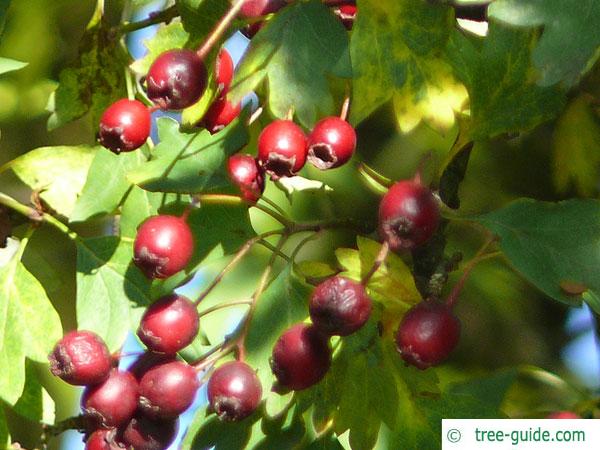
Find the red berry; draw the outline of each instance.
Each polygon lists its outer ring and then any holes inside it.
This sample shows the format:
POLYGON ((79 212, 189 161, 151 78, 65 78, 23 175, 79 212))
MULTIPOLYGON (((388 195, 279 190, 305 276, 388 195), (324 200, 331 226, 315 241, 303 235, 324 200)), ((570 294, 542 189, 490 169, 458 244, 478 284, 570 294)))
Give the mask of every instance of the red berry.
POLYGON ((287 177, 295 175, 305 164, 307 155, 307 139, 302 129, 291 120, 276 120, 265 127, 262 131, 258 139, 258 158, 259 162, 266 172, 275 180, 287 176, 287 177))
POLYGON ((226 97, 221 97, 212 104, 206 113, 202 120, 204 126, 212 135, 223 129, 239 116, 241 109, 241 103, 233 104, 226 97))
POLYGON ((81 403, 85 414, 103 427, 113 427, 121 425, 129 421, 133 415, 136 409, 138 401, 138 384, 133 375, 128 372, 120 371, 113 369, 110 373, 108 379, 101 384, 96 386, 86 388, 83 394, 81 403))
POLYGON ((294 390, 300 390, 305 389, 319 382, 326 375, 331 363, 331 351, 327 338, 314 327, 300 322, 287 330, 280 336, 274 347, 271 360, 271 368, 281 386, 294 390))
POLYGON ((191 366, 181 361, 173 361, 150 368, 142 377, 140 381, 140 400, 139 405, 142 411, 150 417, 164 419, 175 419, 193 403, 196 392, 199 387, 199 383, 195 369, 191 366))
POLYGON ((162 109, 184 109, 196 103, 205 91, 207 83, 207 74, 205 65, 195 52, 187 49, 174 49, 162 53, 158 56, 149 69, 146 79, 148 97, 162 109))
POLYGON ((252 414, 256 409, 260 403, 262 395, 262 388, 259 380, 254 370, 245 363, 237 361, 231 361, 221 366, 214 371, 208 383, 208 399, 211 407, 221 419, 229 421, 238 421, 243 419, 252 414))
POLYGON ((549 419, 581 419, 581 416, 570 411, 558 411, 550 414, 545 418, 549 419))
POLYGON ((195 304, 187 298, 176 294, 172 294, 161 298, 147 308, 140 322, 137 334, 140 339, 151 351, 168 354, 174 354, 190 344, 198 334, 199 322, 198 314, 195 304))
POLYGON ((240 12, 241 15, 247 18, 254 18, 269 14, 276 12, 285 6, 286 6, 286 0, 246 0, 243 5, 240 12))
POLYGON ((356 133, 353 127, 346 121, 338 117, 332 116, 323 119, 317 123, 308 138, 308 161, 318 168, 324 170, 338 167, 346 163, 352 156, 356 147, 356 133))
POLYGON ((357 9, 356 5, 342 5, 333 11, 339 18, 344 26, 347 30, 351 30, 356 19, 357 9))
POLYGON ((68 333, 57 343, 49 357, 51 372, 68 383, 74 385, 92 385, 100 383, 107 379, 112 365, 111 356, 105 343, 98 335, 89 331, 73 331, 68 333))
POLYGON ((228 91, 233 78, 234 72, 234 64, 230 54, 224 47, 220 51, 217 57, 215 67, 215 81, 221 94, 224 94, 228 91))
POLYGON ((150 134, 151 126, 151 116, 147 106, 136 100, 121 99, 114 103, 105 110, 100 120, 99 131, 98 137, 101 144, 105 147, 117 154, 132 151, 142 146, 146 141, 150 134))
POLYGON ((175 361, 175 355, 169 355, 148 351, 138 357, 128 369, 129 372, 139 381, 146 372, 151 368, 155 366, 169 362, 175 361))
POLYGON ((138 228, 134 246, 134 262, 148 278, 167 278, 184 269, 192 257, 194 249, 194 239, 190 228, 183 218, 170 215, 157 215, 146 219, 138 228))
POLYGON ((163 421, 159 420, 153 420, 139 413, 129 422, 123 431, 122 435, 122 439, 128 448, 132 448, 136 450, 164 450, 173 442, 177 434, 178 428, 178 420, 163 421))
POLYGON ((379 233, 382 239, 388 242, 390 247, 394 252, 403 249, 412 249, 426 242, 435 232, 439 223, 439 208, 435 197, 429 189, 414 181, 407 180, 398 182, 391 187, 381 201, 379 208, 379 233))
POLYGON ((447 305, 436 301, 424 301, 411 308, 403 318, 396 335, 396 346, 402 357, 406 362, 422 369, 437 365, 444 361, 457 345, 460 337, 460 322, 447 305))
POLYGON ((325 334, 345 336, 352 334, 362 327, 367 321, 370 315, 372 307, 371 299, 367 295, 362 284, 341 276, 335 276, 324 281, 316 287, 310 299, 309 308, 311 319, 315 327, 325 334))
POLYGON ((231 179, 239 188, 244 199, 248 202, 252 204, 256 203, 264 191, 265 187, 264 174, 254 158, 250 155, 236 154, 229 158, 228 163, 228 172, 231 179))
POLYGON ((126 448, 126 447, 116 440, 117 431, 114 427, 110 429, 100 429, 93 432, 86 441, 85 450, 122 450, 126 448))

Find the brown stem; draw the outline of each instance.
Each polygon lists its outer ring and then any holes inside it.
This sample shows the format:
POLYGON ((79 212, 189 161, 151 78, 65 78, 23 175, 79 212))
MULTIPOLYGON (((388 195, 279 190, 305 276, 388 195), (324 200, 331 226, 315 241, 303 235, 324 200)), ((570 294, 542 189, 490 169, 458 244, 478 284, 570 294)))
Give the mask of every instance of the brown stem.
POLYGON ((137 22, 125 23, 116 28, 116 34, 125 34, 145 28, 149 26, 164 23, 169 23, 171 20, 179 15, 177 5, 174 5, 164 10, 150 14, 148 18, 137 22))
POLYGON ((250 117, 248 120, 247 125, 249 126, 253 124, 261 115, 263 112, 263 107, 259 107, 250 117))
POLYGON ((347 119, 350 105, 350 98, 351 97, 347 96, 344 101, 341 108, 340 117, 342 120, 346 120, 347 119))
POLYGON ((279 222, 287 228, 291 228, 293 226, 293 222, 288 219, 281 214, 259 203, 257 203, 252 206, 267 214, 279 222))
POLYGON ((244 301, 235 301, 216 305, 199 312, 197 317, 201 318, 213 312, 223 309, 236 306, 245 305, 250 305, 251 303, 250 301, 246 300, 244 301))
POLYGON ((387 257, 389 253, 389 245, 387 241, 382 244, 382 245, 376 258, 371 268, 367 274, 363 278, 361 282, 362 286, 367 286, 368 283, 384 262, 387 257))
POLYGON ((79 415, 65 419, 53 425, 45 424, 42 425, 43 433, 48 436, 57 436, 66 431, 71 430, 76 430, 83 431, 87 428, 86 424, 86 420, 83 415, 79 415))
POLYGON ((243 5, 245 0, 239 0, 234 4, 232 5, 228 11, 217 24, 208 37, 197 51, 197 55, 204 60, 208 55, 215 44, 220 40, 222 36, 237 16, 243 5))

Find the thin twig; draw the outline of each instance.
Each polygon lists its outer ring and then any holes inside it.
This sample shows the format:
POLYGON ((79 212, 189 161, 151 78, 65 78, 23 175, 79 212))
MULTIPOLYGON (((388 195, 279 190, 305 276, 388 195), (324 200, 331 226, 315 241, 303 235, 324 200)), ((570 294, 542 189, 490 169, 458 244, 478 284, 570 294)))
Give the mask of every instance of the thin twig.
POLYGON ((368 284, 372 277, 379 269, 384 262, 387 257, 389 253, 389 245, 386 240, 382 245, 377 256, 376 257, 371 268, 367 274, 362 278, 361 283, 364 287, 368 284))
POLYGON ((263 201, 273 208, 278 212, 284 216, 287 214, 277 203, 268 198, 263 195, 262 197, 261 195, 261 200, 263 201))
POLYGON ((243 305, 250 305, 252 301, 246 300, 242 301, 236 301, 215 305, 205 310, 201 311, 198 313, 198 317, 200 318, 219 310, 224 309, 231 307, 243 305))
POLYGON ((162 23, 168 23, 180 14, 176 5, 174 5, 161 11, 150 14, 148 18, 137 22, 124 23, 116 28, 117 34, 126 34, 132 32, 154 25, 162 23))
POLYGON ((252 206, 254 207, 270 216, 279 222, 287 228, 293 227, 293 222, 277 212, 259 203, 252 206))
POLYGON ((347 96, 344 101, 340 112, 340 117, 342 120, 346 120, 347 119, 350 105, 350 98, 351 97, 347 96))
POLYGON ((198 56, 202 59, 205 59, 213 47, 227 30, 240 11, 245 1, 246 0, 238 0, 220 20, 199 49, 197 51, 198 56))

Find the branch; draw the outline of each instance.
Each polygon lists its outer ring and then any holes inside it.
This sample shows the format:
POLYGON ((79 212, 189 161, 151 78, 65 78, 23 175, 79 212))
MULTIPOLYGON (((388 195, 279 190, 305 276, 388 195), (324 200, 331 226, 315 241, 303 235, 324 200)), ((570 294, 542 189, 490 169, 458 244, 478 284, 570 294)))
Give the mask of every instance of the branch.
POLYGON ((203 60, 207 57, 212 48, 218 41, 229 27, 236 17, 244 4, 245 0, 238 0, 222 18, 211 32, 208 37, 197 51, 197 55, 203 60))
POLYGON ((132 32, 154 25, 162 23, 169 23, 173 19, 180 15, 176 4, 166 9, 150 14, 147 19, 136 22, 124 23, 117 27, 115 31, 118 35, 126 34, 132 32))
POLYGON ((387 257, 389 253, 389 245, 386 240, 382 245, 377 256, 376 257, 372 266, 368 273, 365 275, 361 281, 362 286, 366 286, 372 277, 379 269, 384 262, 387 257))

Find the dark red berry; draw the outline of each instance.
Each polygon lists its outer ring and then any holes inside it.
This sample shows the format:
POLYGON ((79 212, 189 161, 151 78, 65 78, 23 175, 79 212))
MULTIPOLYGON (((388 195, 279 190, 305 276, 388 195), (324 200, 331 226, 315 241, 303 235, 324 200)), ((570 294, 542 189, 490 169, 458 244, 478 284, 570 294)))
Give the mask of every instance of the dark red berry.
POLYGON ((165 421, 161 420, 153 420, 141 414, 137 414, 127 425, 122 432, 122 439, 128 448, 132 448, 135 450, 164 450, 173 442, 177 434, 178 428, 178 420, 172 420, 165 421))
POLYGON ((325 334, 345 336, 352 334, 362 327, 368 321, 372 307, 372 301, 367 295, 362 284, 341 276, 335 276, 324 281, 316 287, 310 299, 309 308, 311 319, 315 327, 325 334))
POLYGON ((291 120, 276 120, 265 127, 262 131, 258 139, 258 158, 259 162, 266 172, 275 180, 284 177, 289 177, 294 175, 305 165, 307 154, 307 139, 302 129, 291 120))
POLYGON ((545 418, 549 419, 581 419, 581 416, 570 411, 558 411, 550 414, 545 418))
POLYGON ((224 48, 220 50, 220 51, 217 57, 215 67, 215 81, 219 90, 221 94, 225 94, 228 91, 233 78, 234 70, 234 66, 233 61, 229 52, 224 48))
POLYGON ((176 294, 172 294, 161 298, 147 308, 140 322, 137 334, 140 339, 151 351, 168 354, 174 354, 190 344, 198 334, 199 322, 198 314, 195 304, 187 298, 176 294))
POLYGON ((148 278, 167 278, 184 269, 192 257, 194 249, 194 239, 190 228, 183 218, 170 215, 157 215, 146 219, 138 228, 134 246, 134 262, 148 278))
POLYGON ((162 109, 172 109, 176 110, 186 108, 197 102, 205 91, 207 83, 207 73, 204 63, 193 50, 181 49, 173 49, 159 55, 149 69, 146 79, 148 97, 162 109))
POLYGON ((445 360, 457 345, 459 340, 461 327, 460 322, 447 305, 436 301, 424 301, 411 308, 404 317, 396 334, 396 346, 402 357, 406 362, 420 369, 425 369, 439 364, 445 360))
POLYGON ((308 161, 318 168, 324 170, 339 167, 351 159, 356 147, 356 133, 353 127, 346 121, 338 117, 332 116, 323 119, 317 123, 308 138, 308 161))
POLYGON ((214 371, 208 383, 208 399, 211 407, 221 419, 229 421, 238 421, 243 419, 252 414, 256 409, 260 403, 262 395, 262 388, 259 380, 254 370, 245 363, 237 361, 231 361, 221 366, 214 371))
POLYGON ((100 142, 103 146, 116 153, 132 151, 142 146, 149 137, 151 128, 151 116, 147 106, 136 100, 121 99, 114 103, 105 110, 100 120, 98 137, 100 142))
POLYGON ((120 443, 117 439, 117 431, 114 427, 110 429, 99 429, 93 432, 86 441, 85 450, 122 450, 126 448, 125 446, 120 443))
POLYGON ((381 201, 379 208, 379 233, 382 239, 387 242, 393 251, 404 249, 413 249, 426 242, 435 232, 439 223, 439 208, 435 197, 429 189, 414 181, 407 180, 398 182, 391 187, 381 201))
POLYGON ((331 363, 331 351, 327 338, 314 327, 304 323, 300 323, 293 326, 283 333, 274 346, 271 361, 271 368, 280 385, 291 390, 300 390, 305 389, 319 382, 326 375, 331 363))
POLYGON ((231 179, 239 188, 244 199, 248 202, 252 204, 256 203, 264 191, 265 187, 264 174, 254 158, 249 155, 239 154, 235 154, 228 159, 228 172, 231 179))
POLYGON ((169 362, 175 361, 175 355, 170 355, 148 351, 143 354, 136 359, 127 370, 139 381, 146 372, 151 368, 155 366, 169 362))
POLYGON ((286 0, 246 0, 243 5, 240 12, 241 15, 247 18, 254 18, 269 14, 276 12, 285 6, 286 6, 286 0))
POLYGON ((68 383, 74 385, 92 385, 100 383, 107 379, 112 365, 111 356, 105 343, 98 335, 89 331, 73 331, 68 333, 57 343, 49 357, 51 372, 68 383))
POLYGON ((113 427, 121 425, 129 421, 135 412, 138 402, 138 384, 134 377, 131 373, 113 369, 110 373, 108 379, 101 384, 93 387, 87 387, 84 392, 81 403, 85 414, 98 424, 104 427, 113 427))
POLYGON ((193 403, 196 392, 199 387, 199 383, 195 369, 191 366, 181 361, 173 361, 150 368, 142 377, 140 381, 140 400, 139 405, 142 411, 150 417, 164 419, 175 419, 193 403))
POLYGON ((353 26, 356 19, 357 9, 356 5, 352 5, 342 5, 334 9, 334 13, 338 16, 344 26, 348 30, 352 30, 353 26))
POLYGON ((227 98, 221 97, 212 104, 206 113, 202 120, 204 126, 212 135, 223 129, 239 116, 241 109, 241 103, 233 104, 227 98))

